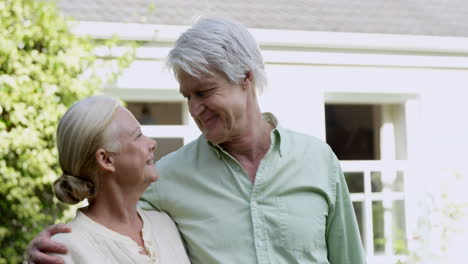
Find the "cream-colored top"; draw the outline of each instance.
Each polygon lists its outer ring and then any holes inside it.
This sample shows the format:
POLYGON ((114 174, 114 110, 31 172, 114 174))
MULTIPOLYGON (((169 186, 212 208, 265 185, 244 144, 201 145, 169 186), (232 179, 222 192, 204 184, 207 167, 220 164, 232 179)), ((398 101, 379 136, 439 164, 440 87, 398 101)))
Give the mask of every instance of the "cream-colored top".
POLYGON ((151 211, 137 210, 143 221, 143 228, 142 233, 145 247, 149 254, 148 256, 139 254, 138 244, 130 238, 109 229, 95 222, 78 210, 75 217, 69 224, 72 229, 72 233, 63 233, 54 235, 51 239, 66 245, 68 249, 67 255, 54 255, 62 257, 66 264, 71 263, 117 263, 128 264, 132 263, 153 264, 180 264, 190 263, 178 231, 175 224, 167 214, 161 212, 151 211))

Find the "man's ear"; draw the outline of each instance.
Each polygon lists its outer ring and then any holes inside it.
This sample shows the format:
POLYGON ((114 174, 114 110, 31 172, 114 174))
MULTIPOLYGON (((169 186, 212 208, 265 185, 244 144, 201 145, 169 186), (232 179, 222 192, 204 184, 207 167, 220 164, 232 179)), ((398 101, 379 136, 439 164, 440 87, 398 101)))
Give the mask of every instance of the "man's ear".
POLYGON ((253 73, 250 71, 249 71, 245 73, 245 76, 242 82, 242 88, 245 89, 251 89, 249 88, 253 87, 253 73))
POLYGON ((113 173, 115 170, 114 158, 111 156, 109 152, 103 149, 98 149, 95 154, 95 155, 97 166, 100 170, 111 173, 113 173))

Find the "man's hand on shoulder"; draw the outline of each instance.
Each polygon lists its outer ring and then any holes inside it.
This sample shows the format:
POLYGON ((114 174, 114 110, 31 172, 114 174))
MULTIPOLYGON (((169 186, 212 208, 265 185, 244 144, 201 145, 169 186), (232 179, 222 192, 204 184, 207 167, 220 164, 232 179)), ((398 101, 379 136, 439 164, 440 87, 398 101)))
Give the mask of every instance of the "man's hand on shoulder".
POLYGON ((52 236, 58 233, 67 233, 71 232, 71 228, 64 224, 56 224, 49 227, 38 234, 30 243, 28 249, 27 255, 29 264, 63 264, 64 262, 62 258, 47 255, 47 253, 66 254, 68 249, 62 244, 56 242, 51 239, 52 236))

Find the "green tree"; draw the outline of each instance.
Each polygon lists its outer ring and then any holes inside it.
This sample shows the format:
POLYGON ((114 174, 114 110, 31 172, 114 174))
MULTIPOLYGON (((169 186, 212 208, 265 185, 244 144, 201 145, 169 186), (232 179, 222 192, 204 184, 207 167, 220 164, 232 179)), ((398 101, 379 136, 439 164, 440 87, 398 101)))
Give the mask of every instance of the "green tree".
MULTIPOLYGON (((71 33, 67 19, 60 15, 55 4, 50 2, 31 0, 1 0, 0 5, 0 263, 17 263, 21 262, 28 243, 41 229, 50 224, 64 219, 68 208, 54 198, 51 186, 53 181, 61 173, 57 163, 57 152, 55 146, 55 133, 58 120, 67 108, 77 100, 94 94, 102 83, 95 70, 100 59, 95 56, 94 50, 98 44, 87 38, 78 36, 71 33)), ((129 64, 132 57, 128 55, 117 60, 117 68, 121 69, 129 64)))

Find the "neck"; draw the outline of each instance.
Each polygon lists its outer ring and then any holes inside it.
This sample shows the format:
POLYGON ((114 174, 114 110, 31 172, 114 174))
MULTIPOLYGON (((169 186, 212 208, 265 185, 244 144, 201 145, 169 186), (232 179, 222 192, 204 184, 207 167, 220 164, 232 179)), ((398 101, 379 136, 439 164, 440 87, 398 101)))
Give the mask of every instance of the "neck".
POLYGON ((120 187, 124 184, 118 184, 113 177, 101 177, 102 180, 99 188, 97 197, 93 200, 89 207, 83 210, 85 214, 96 222, 104 226, 109 229, 121 234, 127 236, 138 244, 142 248, 139 252, 140 254, 147 255, 148 253, 144 247, 144 243, 142 233, 143 225, 143 221, 138 214, 136 210, 137 202, 139 198, 147 186, 142 186, 138 189, 132 189, 120 187))
POLYGON ((103 181, 99 188, 98 195, 83 212, 95 221, 113 230, 119 232, 122 226, 131 225, 135 226, 136 221, 140 221, 136 209, 137 203, 141 193, 135 193, 130 190, 123 189, 114 181, 103 181))
POLYGON ((255 94, 253 94, 249 99, 246 106, 246 109, 238 125, 240 129, 238 129, 239 133, 238 135, 223 143, 221 145, 227 152, 239 162, 249 177, 252 183, 256 181, 255 180, 258 168, 261 161, 268 151, 271 143, 270 133, 274 126, 263 119, 255 94))
POLYGON ((239 161, 254 162, 261 160, 268 150, 271 142, 270 135, 271 131, 274 127, 273 125, 262 119, 262 115, 259 109, 254 114, 248 115, 243 125, 242 134, 228 142, 223 143, 222 147, 235 158, 239 161))

